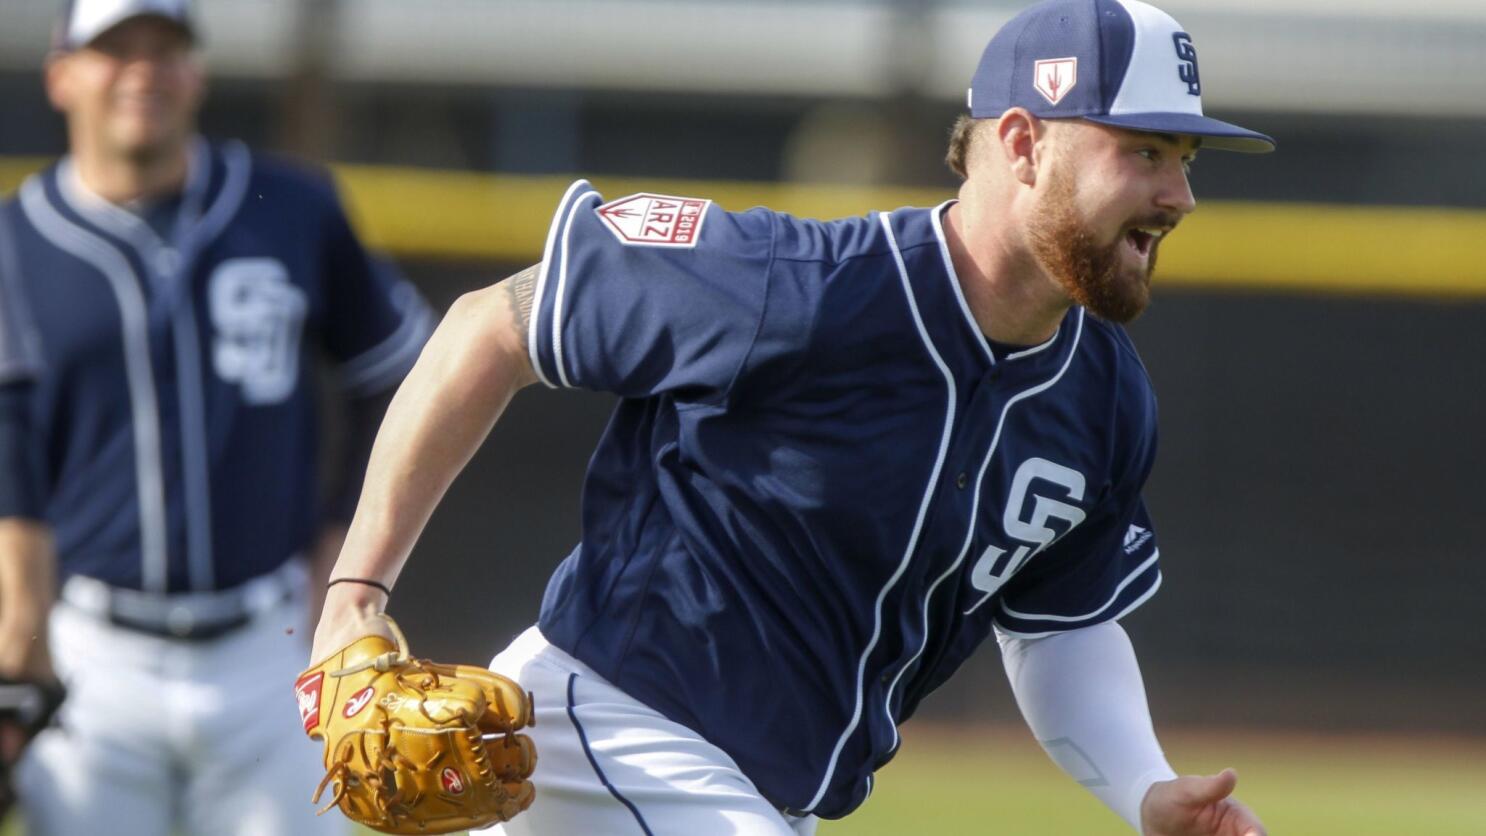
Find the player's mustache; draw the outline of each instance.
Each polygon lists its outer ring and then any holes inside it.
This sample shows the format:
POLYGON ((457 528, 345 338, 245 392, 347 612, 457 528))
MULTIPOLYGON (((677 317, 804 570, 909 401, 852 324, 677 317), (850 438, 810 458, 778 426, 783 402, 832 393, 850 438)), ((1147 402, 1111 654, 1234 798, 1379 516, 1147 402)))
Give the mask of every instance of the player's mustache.
POLYGON ((1168 233, 1174 230, 1184 217, 1178 213, 1163 212, 1137 218, 1126 225, 1125 230, 1141 228, 1163 227, 1168 229, 1168 233))

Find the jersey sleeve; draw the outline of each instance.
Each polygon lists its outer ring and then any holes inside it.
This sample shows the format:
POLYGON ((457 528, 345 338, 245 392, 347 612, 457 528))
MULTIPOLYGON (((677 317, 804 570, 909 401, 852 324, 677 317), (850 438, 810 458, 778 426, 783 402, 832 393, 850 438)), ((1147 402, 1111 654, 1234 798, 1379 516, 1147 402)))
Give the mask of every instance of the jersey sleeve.
POLYGON ((1116 392, 1110 424, 1108 481, 1098 500, 1087 509, 1088 517, 1029 558, 1000 591, 994 617, 995 626, 1004 633, 1023 638, 1037 637, 1121 619, 1155 594, 1161 582, 1157 537, 1141 492, 1155 464, 1158 442, 1158 408, 1149 378, 1127 334, 1115 325, 1100 331, 1108 336, 1109 375, 1116 392))
POLYGON ((41 457, 41 445, 35 437, 29 415, 28 395, 32 384, 28 382, 0 382, 0 518, 13 517, 40 519, 43 513, 44 495, 44 464, 41 457))
POLYGON ((390 260, 367 252, 353 232, 337 201, 332 200, 324 222, 323 268, 327 292, 323 331, 326 351, 338 362, 342 383, 353 396, 364 396, 384 391, 398 384, 413 364, 433 329, 433 315, 426 303, 390 260))
POLYGON ((706 200, 638 194, 607 204, 585 181, 577 181, 563 197, 550 228, 534 296, 528 334, 530 357, 541 379, 550 386, 589 388, 633 398, 668 392, 701 400, 723 396, 740 371, 756 339, 765 307, 773 231, 766 212, 728 213, 706 200))
POLYGON ((18 260, 11 241, 5 217, 0 214, 0 383, 29 379, 39 372, 41 364, 39 344, 29 312, 29 307, 21 288, 18 260))
POLYGON ((1161 583, 1156 536, 1144 503, 1137 491, 1128 501, 1114 505, 1074 529, 1043 551, 1031 557, 1002 590, 994 619, 997 627, 1010 635, 1027 638, 1085 627, 1123 617, 1154 595, 1161 583))

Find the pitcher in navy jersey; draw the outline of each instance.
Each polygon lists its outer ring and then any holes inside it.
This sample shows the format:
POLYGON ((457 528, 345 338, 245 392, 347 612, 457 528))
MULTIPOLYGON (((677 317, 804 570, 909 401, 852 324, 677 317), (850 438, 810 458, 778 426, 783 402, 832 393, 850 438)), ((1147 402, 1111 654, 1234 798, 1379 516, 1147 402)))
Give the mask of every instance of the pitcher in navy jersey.
POLYGON ((301 834, 346 831, 344 822, 317 818, 304 786, 322 774, 317 756, 299 745, 300 726, 267 707, 285 699, 275 683, 302 663, 311 609, 349 518, 370 442, 388 395, 419 353, 433 322, 415 291, 359 244, 325 175, 199 138, 193 126, 204 88, 195 27, 184 0, 78 0, 65 10, 46 70, 47 93, 67 120, 70 150, 60 162, 28 180, 0 209, 0 556, 9 571, 0 580, 0 673, 47 677, 46 625, 54 558, 59 601, 50 614, 51 660, 68 690, 59 728, 42 733, 27 750, 16 776, 29 832, 36 834, 301 834), (322 352, 338 365, 350 421, 345 465, 328 504, 320 491, 316 366, 322 352))
POLYGON ((950 164, 965 179, 957 200, 823 224, 766 210, 727 212, 703 198, 640 193, 608 202, 581 180, 560 201, 540 264, 458 301, 395 398, 375 445, 365 491, 333 576, 356 580, 330 590, 312 659, 380 628, 375 615, 435 504, 519 388, 531 383, 609 391, 622 397, 583 483, 583 539, 552 576, 538 622, 491 663, 536 693, 537 802, 499 833, 804 834, 859 807, 900 744, 898 726, 994 632, 1024 716, 1055 761, 1135 828, 1149 834, 1262 835, 1260 820, 1231 796, 1235 775, 1176 777, 1156 741, 1135 656, 1119 621, 1160 586, 1156 533, 1140 494, 1156 455, 1156 404, 1146 372, 1122 326, 1145 308, 1159 244, 1195 206, 1186 173, 1199 147, 1266 152, 1270 138, 1202 115, 1193 41, 1167 14, 1136 0, 1051 0, 1019 14, 988 43, 951 145, 950 164))

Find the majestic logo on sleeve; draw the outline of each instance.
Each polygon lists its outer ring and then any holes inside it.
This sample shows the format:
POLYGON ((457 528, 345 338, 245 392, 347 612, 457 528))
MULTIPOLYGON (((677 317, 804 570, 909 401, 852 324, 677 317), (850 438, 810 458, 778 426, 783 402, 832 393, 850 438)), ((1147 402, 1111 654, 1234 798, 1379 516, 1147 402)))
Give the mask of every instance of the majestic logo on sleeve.
POLYGON ((1039 60, 1035 62, 1034 77, 1034 87, 1050 104, 1057 105, 1077 83, 1077 56, 1057 59, 1039 60))
POLYGON ((324 676, 324 672, 317 672, 298 680, 295 687, 295 694, 305 731, 309 732, 319 725, 321 692, 324 676))
POLYGON ((1189 95, 1199 96, 1201 92, 1196 51, 1189 35, 1184 32, 1177 32, 1172 34, 1177 56, 1180 62, 1178 66, 1178 74, 1181 80, 1187 84, 1189 95))
POLYGON ((255 405, 275 404, 286 399, 294 390, 299 378, 300 344, 303 323, 308 305, 304 291, 292 283, 284 263, 272 258, 243 258, 224 261, 213 271, 208 284, 208 300, 214 331, 212 358, 217 377, 239 385, 245 402, 255 405))
POLYGON ((1032 458, 1022 463, 1014 474, 1002 520, 1004 530, 1011 537, 1024 542, 1011 553, 994 545, 988 546, 971 569, 969 580, 972 587, 984 593, 964 613, 971 613, 998 591, 1028 559, 1047 548, 1086 518, 1085 510, 1065 500, 1082 501, 1086 490, 1086 479, 1082 473, 1042 458, 1032 458), (1062 496, 1031 492, 1035 483, 1047 483, 1062 496))
POLYGON ((620 242, 628 246, 646 246, 680 248, 694 248, 700 235, 711 200, 641 193, 616 200, 599 207, 595 210, 599 217, 620 242))
POLYGON ((1130 555, 1135 553, 1148 542, 1153 536, 1150 530, 1131 523, 1123 539, 1123 550, 1125 554, 1130 555))

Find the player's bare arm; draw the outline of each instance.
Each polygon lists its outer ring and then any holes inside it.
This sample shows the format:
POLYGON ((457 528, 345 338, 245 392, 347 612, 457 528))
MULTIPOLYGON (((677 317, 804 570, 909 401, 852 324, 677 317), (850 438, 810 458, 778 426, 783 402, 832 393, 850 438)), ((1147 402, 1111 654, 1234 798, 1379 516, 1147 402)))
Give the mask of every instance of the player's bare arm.
MULTIPOLYGON (((537 379, 528 356, 526 336, 538 266, 533 266, 489 287, 460 296, 450 308, 392 400, 374 443, 358 507, 331 577, 366 579, 391 587, 422 530, 450 484, 469 461, 516 392, 537 379)), ((377 614, 386 603, 384 593, 373 585, 340 582, 329 588, 314 642, 312 661, 363 635, 387 632, 377 614)))
POLYGON ((17 679, 53 679, 46 642, 46 616, 55 596, 55 555, 50 529, 39 522, 17 517, 0 518, 0 675, 17 679))

